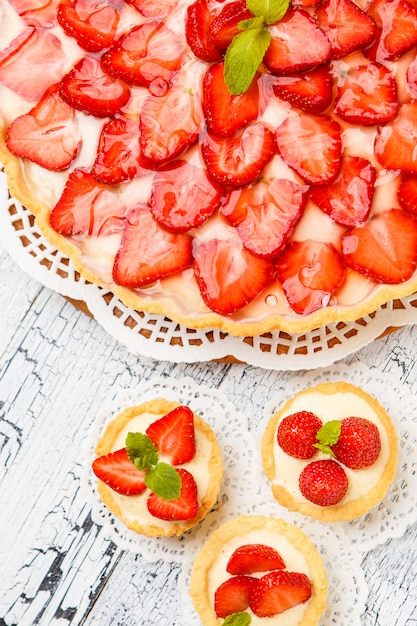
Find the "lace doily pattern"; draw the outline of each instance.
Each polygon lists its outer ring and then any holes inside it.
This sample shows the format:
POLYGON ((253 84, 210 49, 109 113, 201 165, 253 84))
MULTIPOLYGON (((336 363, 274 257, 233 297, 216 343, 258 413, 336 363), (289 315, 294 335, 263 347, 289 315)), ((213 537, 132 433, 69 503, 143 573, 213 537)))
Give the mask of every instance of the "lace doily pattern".
POLYGON ((14 199, 9 197, 5 174, 0 169, 0 205, 7 210, 0 210, 0 233, 5 247, 17 263, 31 276, 47 287, 71 299, 82 301, 100 325, 111 335, 133 353, 157 359, 164 345, 164 360, 189 363, 221 359, 226 357, 255 366, 276 370, 290 370, 309 369, 326 366, 359 350, 383 333, 388 326, 401 326, 415 322, 417 307, 417 294, 387 303, 375 312, 353 322, 330 324, 308 333, 291 335, 282 331, 267 333, 257 337, 235 337, 218 330, 201 330, 189 329, 168 319, 158 315, 135 311, 125 306, 116 296, 106 289, 87 283, 75 269, 70 259, 51 246, 39 231, 32 215, 14 199))

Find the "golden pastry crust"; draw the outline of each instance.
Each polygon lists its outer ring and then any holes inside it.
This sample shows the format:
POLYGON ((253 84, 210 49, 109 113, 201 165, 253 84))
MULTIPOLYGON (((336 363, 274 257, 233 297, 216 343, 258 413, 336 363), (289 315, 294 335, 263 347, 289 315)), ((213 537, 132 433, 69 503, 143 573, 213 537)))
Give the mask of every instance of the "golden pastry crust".
MULTIPOLYGON (((361 389, 349 383, 341 381, 334 383, 324 383, 300 392, 273 415, 267 426, 263 435, 261 449, 263 467, 266 475, 271 484, 273 495, 278 502, 292 511, 296 511, 322 521, 346 521, 361 516, 383 499, 395 476, 397 459, 398 440, 395 428, 388 414, 376 399, 361 389), (376 415, 387 441, 386 460, 377 483, 366 493, 359 497, 348 500, 347 495, 341 503, 335 506, 321 507, 314 504, 305 499, 299 491, 295 496, 288 489, 277 482, 281 467, 277 467, 277 458, 273 450, 277 447, 277 431, 280 420, 293 412, 291 408, 296 399, 298 403, 302 397, 305 410, 312 410, 309 405, 309 394, 314 392, 327 396, 335 394, 353 394, 364 401, 376 415)), ((299 461, 299 473, 309 461, 318 459, 315 457, 307 461, 299 461)), ((349 470, 344 467, 346 472, 364 472, 363 476, 366 482, 366 470, 349 470)), ((347 408, 344 412, 344 416, 352 415, 347 408)), ((340 419, 341 416, 335 415, 333 419, 340 419)), ((312 411, 322 417, 317 410, 312 411)))
MULTIPOLYGON (((200 505, 197 515, 191 520, 176 522, 164 522, 155 518, 153 524, 149 520, 143 521, 140 517, 133 519, 125 514, 122 504, 126 498, 139 498, 143 496, 121 496, 101 481, 97 480, 97 490, 102 500, 109 510, 116 516, 129 528, 148 537, 180 535, 199 523, 206 515, 216 502, 220 489, 223 477, 223 464, 220 449, 215 434, 209 425, 194 413, 194 420, 197 454, 200 443, 204 440, 210 445, 210 451, 207 466, 209 477, 207 491, 203 494, 199 494, 200 505)), ((155 415, 155 420, 177 407, 180 403, 163 399, 157 399, 127 408, 115 417, 107 426, 95 449, 96 456, 102 456, 115 450, 114 446, 119 434, 133 418, 147 413, 155 415)))
MULTIPOLYGON (((197 556, 193 564, 190 583, 190 595, 204 626, 217 626, 224 621, 216 617, 213 607, 213 598, 210 597, 209 588, 210 571, 224 549, 225 544, 236 537, 242 538, 242 545, 246 543, 245 538, 251 531, 261 530, 265 532, 265 538, 270 533, 284 537, 294 548, 302 553, 307 563, 309 573, 308 575, 312 584, 312 595, 307 605, 299 626, 316 626, 326 606, 327 596, 327 577, 325 567, 320 555, 311 542, 300 529, 280 519, 262 516, 240 516, 225 523, 212 533, 197 556)), ((267 624, 274 624, 273 618, 267 618, 267 624)), ((287 563, 288 567, 291 570, 291 563, 287 563)), ((285 553, 281 555, 285 562, 285 553)), ((262 623, 262 619, 258 617, 259 623, 262 623)))

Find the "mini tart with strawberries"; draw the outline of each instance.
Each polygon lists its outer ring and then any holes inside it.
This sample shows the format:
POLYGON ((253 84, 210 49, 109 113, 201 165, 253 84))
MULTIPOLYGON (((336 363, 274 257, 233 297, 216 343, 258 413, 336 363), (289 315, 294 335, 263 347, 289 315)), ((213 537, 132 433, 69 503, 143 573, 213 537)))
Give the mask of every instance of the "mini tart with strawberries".
POLYGON ((300 529, 280 519, 261 516, 240 516, 225 523, 211 534, 194 561, 191 575, 190 592, 195 607, 204 626, 230 625, 259 626, 266 624, 273 626, 316 626, 326 606, 327 596, 327 575, 321 556, 311 542, 300 529))
POLYGON ((288 508, 323 521, 346 521, 362 515, 382 500, 395 476, 398 450, 396 430, 389 415, 375 398, 356 386, 341 381, 333 383, 324 383, 301 391, 272 416, 263 434, 261 450, 264 471, 271 484, 273 495, 280 504, 288 508))
POLYGON ((97 455, 92 464, 92 470, 98 479, 97 486, 98 494, 108 509, 129 528, 148 537, 180 535, 200 522, 216 502, 223 477, 223 465, 217 440, 211 427, 187 406, 163 399, 157 399, 124 409, 107 426, 95 449, 97 455))

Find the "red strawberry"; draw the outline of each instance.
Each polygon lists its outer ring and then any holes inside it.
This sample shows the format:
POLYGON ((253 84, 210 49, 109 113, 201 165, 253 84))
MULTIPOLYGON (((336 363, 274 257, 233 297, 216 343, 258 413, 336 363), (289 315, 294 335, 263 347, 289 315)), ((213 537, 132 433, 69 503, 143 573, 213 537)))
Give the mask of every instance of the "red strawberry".
POLYGON ((292 308, 296 313, 308 315, 321 308, 331 305, 331 298, 334 293, 341 285, 345 278, 345 267, 341 256, 332 244, 311 240, 294 241, 287 246, 284 251, 277 259, 277 274, 289 303, 292 308))
POLYGON ((114 116, 128 101, 130 97, 130 91, 128 85, 121 80, 112 77, 103 71, 99 59, 92 56, 86 56, 68 73, 62 79, 59 86, 59 92, 61 96, 68 104, 76 109, 98 117, 114 116))
POLYGON ((150 284, 167 276, 182 271, 191 265, 191 251, 192 239, 186 234, 177 234, 169 233, 160 226, 153 217, 148 207, 139 205, 131 209, 126 217, 121 243, 115 258, 113 269, 113 278, 116 284, 132 287, 137 287, 150 284))
POLYGON ((359 417, 349 417, 341 420, 341 431, 337 443, 331 446, 337 460, 346 466, 351 469, 361 469, 369 467, 375 463, 381 451, 381 442, 377 426, 369 420, 359 417))
POLYGON ((413 175, 409 175, 402 178, 401 182, 398 189, 397 194, 398 201, 401 207, 407 211, 417 216, 417 176, 413 175))
POLYGON ((374 60, 382 62, 396 59, 417 44, 417 10, 406 0, 373 0, 368 10, 368 14, 374 18, 377 26, 377 32, 375 42, 372 47, 367 50, 367 56, 374 60))
POLYGON ((384 65, 370 62, 350 69, 339 84, 334 110, 342 119, 350 123, 367 126, 384 124, 397 116, 399 105, 397 95, 397 89, 395 80, 391 72, 384 65))
POLYGON ((108 184, 114 184, 131 179, 138 175, 141 170, 140 165, 139 127, 137 121, 128 118, 118 117, 111 120, 104 125, 100 135, 96 158, 91 171, 92 175, 99 181, 108 184))
POLYGON ((212 239, 198 246, 194 254, 194 268, 201 295, 208 307, 221 315, 227 315, 242 308, 256 297, 273 279, 273 265, 268 261, 255 257, 243 247, 240 240, 237 236, 226 240, 212 239))
POLYGON ((144 479, 146 472, 139 470, 129 458, 125 448, 120 449, 120 450, 101 456, 94 460, 92 467, 94 473, 98 478, 115 491, 121 494, 129 496, 137 495, 145 491, 146 487, 144 479))
POLYGON ((212 134, 221 137, 231 136, 238 130, 247 125, 248 123, 257 119, 259 111, 259 89, 256 75, 249 88, 245 93, 238 95, 230 95, 224 79, 224 63, 220 62, 210 66, 204 77, 203 84, 203 108, 209 131, 212 134))
POLYGON ((163 227, 172 232, 183 232, 199 226, 214 212, 220 203, 222 195, 222 189, 208 178, 205 171, 201 167, 195 166, 185 161, 178 161, 176 166, 169 169, 162 170, 156 173, 153 180, 150 201, 150 206, 154 217, 163 227))
POLYGON ((97 52, 110 46, 114 41, 120 17, 119 13, 123 2, 119 2, 115 3, 115 0, 95 0, 95 3, 90 0, 61 0, 58 6, 57 17, 59 23, 67 35, 74 38, 81 47, 88 51, 97 52))
POLYGON ((403 105, 399 108, 398 116, 391 122, 379 128, 377 137, 375 143, 375 155, 380 164, 387 169, 399 169, 407 173, 417 173, 417 161, 415 148, 417 135, 417 100, 403 105))
POLYGON ((257 582, 256 578, 248 576, 235 576, 223 582, 216 590, 214 596, 214 610, 217 616, 221 618, 225 618, 229 615, 245 611, 249 606, 249 599, 250 591, 257 582))
POLYGON ((264 57, 264 63, 272 73, 281 74, 291 72, 297 72, 309 69, 326 62, 329 58, 331 49, 330 42, 312 17, 302 9, 294 9, 290 8, 282 19, 269 27, 272 39, 264 57))
POLYGON ((133 6, 143 15, 148 18, 162 19, 168 15, 178 4, 178 0, 124 0, 129 4, 133 6))
POLYGON ((147 507, 150 514, 159 519, 170 521, 191 520, 196 516, 199 509, 197 486, 193 476, 186 470, 178 467, 177 471, 181 478, 182 482, 181 492, 179 498, 172 500, 166 500, 152 492, 147 501, 147 507))
POLYGON ((306 188, 286 179, 274 179, 270 181, 260 181, 251 185, 231 192, 226 202, 221 208, 222 213, 237 230, 246 248, 253 254, 262 258, 272 258, 278 255, 286 244, 303 212, 306 200, 306 188))
POLYGON ((210 32, 210 26, 214 17, 210 11, 206 0, 197 0, 188 6, 185 27, 186 39, 192 51, 196 56, 204 61, 209 62, 219 61, 222 57, 222 53, 212 39, 210 32))
POLYGON ((233 575, 243 575, 272 570, 281 569, 285 568, 285 564, 279 553, 273 548, 267 545, 261 544, 246 544, 239 547, 233 552, 228 561, 226 568, 227 572, 233 575))
POLYGON ((275 77, 273 84, 273 90, 276 96, 287 101, 293 106, 304 111, 315 113, 323 112, 328 108, 332 100, 332 94, 333 78, 328 64, 324 64, 303 73, 275 77))
POLYGON ((280 421, 277 432, 277 438, 278 444, 285 453, 293 457, 301 459, 311 459, 319 450, 313 446, 317 443, 316 435, 322 426, 322 422, 314 413, 307 411, 300 411, 285 417, 280 421))
POLYGON ((408 93, 412 99, 417 99, 417 57, 415 57, 408 67, 406 73, 406 89, 408 93))
POLYGON ((75 169, 69 176, 60 199, 50 214, 50 221, 52 228, 64 235, 108 235, 114 232, 121 231, 126 210, 125 206, 118 196, 108 186, 98 182, 91 174, 81 169, 75 169))
POLYGON ((282 613, 286 610, 305 602, 311 597, 312 590, 310 580, 306 575, 302 573, 279 570, 268 573, 260 578, 257 584, 253 586, 250 594, 249 603, 251 609, 256 616, 261 617, 268 617, 282 613))
POLYGON ((11 4, 17 13, 28 26, 39 26, 43 28, 50 28, 56 25, 57 21, 56 19, 58 0, 46 0, 42 3, 34 3, 33 0, 9 0, 9 4, 11 4))
POLYGON ((186 406, 178 406, 165 415, 154 422, 147 428, 146 433, 157 447, 160 454, 169 457, 169 462, 173 465, 180 465, 189 462, 194 458, 196 450, 195 438, 194 417, 193 412, 186 406))
POLYGON ((314 203, 318 205, 321 210, 327 214, 336 222, 344 226, 353 227, 365 222, 368 216, 374 194, 374 185, 376 178, 376 171, 374 167, 367 159, 347 155, 343 157, 338 175, 334 181, 326 185, 311 187, 310 196, 314 203))
POLYGON ((373 41, 376 31, 376 25, 374 19, 359 8, 359 6, 350 0, 325 0, 316 10, 316 16, 318 24, 327 36, 331 45, 331 56, 333 59, 348 55, 354 51, 363 49, 373 41))
POLYGON ((339 170, 342 146, 340 125, 336 121, 325 115, 317 115, 292 111, 281 125, 276 129, 276 134, 278 149, 285 162, 291 167, 307 182, 311 184, 326 184, 335 178, 339 170))
POLYGON ((348 478, 343 468, 334 460, 328 459, 309 462, 304 468, 299 477, 299 487, 302 494, 305 498, 314 504, 324 507, 337 505, 345 497, 348 487, 348 478))
POLYGON ((224 186, 239 187, 248 185, 258 178, 264 168, 273 156, 276 150, 276 144, 273 132, 259 120, 250 124, 231 137, 222 138, 206 133, 201 148, 203 158, 210 176, 218 183, 224 186))
POLYGON ((60 98, 56 91, 56 86, 52 86, 42 97, 38 104, 27 113, 15 119, 7 130, 7 147, 14 153, 21 157, 26 158, 50 170, 62 170, 67 168, 78 154, 81 144, 81 138, 73 109, 60 98))
POLYGON ((216 46, 222 50, 226 50, 235 36, 241 32, 237 25, 242 21, 254 17, 246 5, 246 0, 235 0, 225 5, 217 16, 213 20, 210 27, 210 35, 216 46))
POLYGON ((370 277, 373 281, 391 284, 401 283, 409 279, 415 271, 417 266, 417 221, 415 217, 399 209, 390 209, 377 214, 364 225, 353 229, 345 234, 342 240, 342 252, 344 260, 347 266, 370 277))
POLYGON ((295 8, 307 8, 315 6, 321 2, 321 0, 293 0, 291 1, 291 5, 295 8))

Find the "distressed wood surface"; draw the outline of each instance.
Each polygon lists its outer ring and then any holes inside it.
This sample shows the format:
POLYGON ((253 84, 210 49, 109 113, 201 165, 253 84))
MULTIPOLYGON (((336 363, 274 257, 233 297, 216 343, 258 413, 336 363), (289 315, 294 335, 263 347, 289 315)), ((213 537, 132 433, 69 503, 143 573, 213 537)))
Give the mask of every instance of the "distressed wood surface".
MULTIPOLYGON (((0 469, 0 626, 64 625, 182 626, 181 597, 177 589, 179 566, 161 561, 151 564, 116 547, 93 522, 80 485, 82 470, 80 451, 108 390, 113 387, 130 388, 155 376, 192 377, 199 383, 222 390, 253 426, 269 392, 285 373, 267 371, 242 365, 218 363, 176 364, 164 362, 163 346, 159 361, 136 357, 106 334, 98 324, 58 295, 44 288, 21 271, 0 245, 0 469)), ((365 555, 363 565, 370 590, 368 605, 363 621, 363 626, 417 626, 417 527, 415 523, 402 538, 390 541, 365 555)), ((366 365, 393 372, 412 392, 417 393, 417 328, 415 324, 378 340, 356 354, 366 365)))

